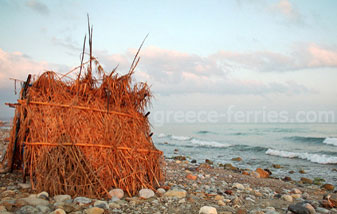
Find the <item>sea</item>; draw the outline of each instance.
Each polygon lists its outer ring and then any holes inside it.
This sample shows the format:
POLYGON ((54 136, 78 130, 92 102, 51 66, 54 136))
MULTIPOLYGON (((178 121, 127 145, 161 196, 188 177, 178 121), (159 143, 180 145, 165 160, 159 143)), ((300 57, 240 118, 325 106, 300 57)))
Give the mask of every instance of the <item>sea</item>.
POLYGON ((295 180, 300 180, 301 176, 315 180, 324 179, 326 183, 329 183, 337 186, 337 124, 333 123, 325 124, 282 124, 284 123, 272 124, 267 123, 257 124, 238 123, 230 124, 194 124, 167 124, 157 127, 153 127, 154 134, 153 139, 155 146, 164 152, 165 157, 170 158, 180 155, 184 155, 190 160, 195 159, 199 163, 204 163, 206 158, 217 163, 230 163, 234 166, 245 169, 267 168, 273 172, 272 176, 281 178, 288 176, 295 180), (279 164, 283 168, 277 169, 273 168, 272 164, 279 164), (231 160, 237 157, 241 157, 243 161, 237 162, 231 160), (300 170, 304 170, 306 174, 299 173, 300 170), (288 173, 293 170, 295 173, 288 173), (174 152, 177 148, 178 152, 174 152))

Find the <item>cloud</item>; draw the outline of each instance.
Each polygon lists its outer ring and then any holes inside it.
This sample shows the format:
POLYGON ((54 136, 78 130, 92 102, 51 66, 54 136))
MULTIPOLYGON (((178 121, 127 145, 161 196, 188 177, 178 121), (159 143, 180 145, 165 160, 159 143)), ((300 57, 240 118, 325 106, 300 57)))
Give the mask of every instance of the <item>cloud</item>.
POLYGON ((269 51, 243 52, 238 52, 220 51, 213 55, 212 57, 224 62, 229 65, 237 69, 246 69, 264 72, 285 72, 301 70, 308 69, 332 67, 333 68, 337 68, 337 50, 332 48, 325 48, 313 43, 309 44, 295 45, 289 54, 278 53, 269 51))
MULTIPOLYGON (((142 50, 140 55, 141 59, 135 74, 137 80, 146 81, 152 85, 155 93, 159 93, 163 95, 176 94, 200 93, 223 94, 251 94, 260 95, 272 93, 294 94, 313 92, 303 85, 293 82, 277 82, 273 81, 265 82, 233 78, 230 74, 233 69, 232 62, 247 66, 255 66, 259 67, 263 66, 264 61, 259 56, 255 57, 253 53, 246 55, 242 55, 235 53, 217 54, 206 57, 175 51, 163 49, 156 47, 149 47, 142 50), (243 56, 250 56, 246 61, 243 56)), ((135 50, 130 50, 123 54, 117 54, 109 55, 100 53, 101 57, 99 57, 100 62, 105 65, 113 65, 107 69, 113 69, 120 61, 121 70, 127 70, 131 63, 135 50)), ((271 59, 275 58, 279 59, 279 54, 271 54, 271 59)), ((264 57, 268 57, 270 53, 266 53, 264 57)), ((267 66, 272 68, 272 62, 267 66)))
POLYGON ((42 73, 47 70, 54 69, 58 72, 64 72, 69 70, 69 66, 59 65, 53 65, 43 61, 39 62, 35 61, 29 57, 20 52, 15 52, 9 53, 5 51, 0 48, 0 89, 2 90, 6 88, 13 88, 13 81, 9 80, 9 78, 13 78, 21 80, 25 80, 29 74, 37 75, 42 73))
POLYGON ((39 13, 42 15, 49 15, 50 12, 48 7, 43 3, 42 3, 37 0, 29 0, 26 2, 26 6, 39 13))
POLYGON ((291 21, 297 23, 303 23, 303 18, 299 11, 293 4, 288 1, 290 0, 279 0, 279 1, 271 6, 271 10, 277 13, 281 14, 286 18, 291 21))

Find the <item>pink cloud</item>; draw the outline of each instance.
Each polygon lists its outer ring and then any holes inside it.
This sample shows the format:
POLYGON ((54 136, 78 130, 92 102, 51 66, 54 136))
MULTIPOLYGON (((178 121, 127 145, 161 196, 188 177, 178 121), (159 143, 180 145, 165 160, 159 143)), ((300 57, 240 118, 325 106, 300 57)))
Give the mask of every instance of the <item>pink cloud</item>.
POLYGON ((47 69, 49 67, 47 62, 37 62, 24 55, 23 53, 19 52, 14 52, 10 53, 3 51, 5 50, 0 49, 0 88, 4 88, 13 85, 12 81, 8 79, 10 78, 14 78, 24 80, 26 79, 28 74, 36 74, 41 73, 47 69))

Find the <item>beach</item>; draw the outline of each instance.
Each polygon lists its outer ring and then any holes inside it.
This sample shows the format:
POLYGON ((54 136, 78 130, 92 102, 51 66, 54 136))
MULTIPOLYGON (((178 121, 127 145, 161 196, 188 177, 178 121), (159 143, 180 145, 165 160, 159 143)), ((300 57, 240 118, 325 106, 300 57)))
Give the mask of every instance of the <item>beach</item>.
MULTIPOLYGON (((52 196, 45 192, 35 192, 29 183, 22 183, 22 175, 20 171, 0 175, 0 213, 70 213, 74 214, 87 213, 182 213, 221 213, 225 214, 238 213, 242 214, 249 213, 257 214, 298 213, 336 213, 337 197, 336 186, 310 177, 306 174, 295 172, 303 177, 297 181, 286 174, 281 176, 276 176, 272 173, 285 166, 276 164, 268 169, 262 168, 257 169, 241 168, 239 163, 243 161, 244 157, 238 157, 231 159, 231 163, 221 163, 214 161, 214 156, 204 160, 191 159, 176 148, 170 156, 166 156, 164 168, 166 176, 166 180, 159 188, 151 190, 147 189, 140 191, 138 195, 131 197, 124 193, 113 194, 111 198, 98 198, 72 197, 68 195, 62 195, 52 196)), ((1 142, 3 150, 6 146, 9 129, 2 129, 1 142)))
POLYGON ((273 178, 257 178, 250 175, 244 175, 241 173, 204 163, 202 164, 192 164, 186 161, 168 159, 166 162, 166 181, 161 188, 153 191, 154 194, 130 197, 125 195, 121 198, 114 197, 111 199, 90 199, 83 197, 71 197, 66 195, 50 196, 46 193, 37 193, 32 190, 29 184, 23 184, 21 174, 17 172, 5 174, 1 174, 0 201, 0 213, 7 213, 95 213, 191 213, 198 213, 205 206, 212 210, 208 213, 213 213, 215 208, 217 213, 229 214, 232 213, 253 213, 260 214, 267 213, 271 214, 282 213, 286 213, 290 206, 304 202, 314 208, 316 213, 337 213, 337 209, 329 206, 329 202, 337 202, 337 195, 335 190, 327 190, 318 185, 310 184, 305 184, 293 181, 287 182, 273 178), (331 196, 329 200, 322 200, 327 195, 331 196))

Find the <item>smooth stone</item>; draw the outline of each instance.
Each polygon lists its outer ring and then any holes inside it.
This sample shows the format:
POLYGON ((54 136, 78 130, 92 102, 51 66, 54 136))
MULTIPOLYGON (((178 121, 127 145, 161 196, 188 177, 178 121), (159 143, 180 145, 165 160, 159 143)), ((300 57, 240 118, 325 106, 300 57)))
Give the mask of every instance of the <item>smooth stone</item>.
POLYGON ((272 164, 273 168, 280 169, 282 167, 278 164, 273 164, 273 166, 272 164))
POLYGON ((50 213, 51 214, 66 214, 66 212, 62 209, 59 208, 50 213))
POLYGON ((314 181, 308 178, 301 177, 300 181, 304 184, 312 184, 313 182, 314 181))
POLYGON ((235 188, 240 190, 244 190, 245 189, 243 185, 239 183, 234 183, 232 186, 232 188, 235 188))
POLYGON ((29 182, 28 184, 24 183, 19 183, 18 186, 23 189, 27 189, 31 188, 31 184, 29 182))
POLYGON ((281 198, 286 201, 289 202, 293 202, 293 197, 289 195, 282 195, 281 198))
POLYGON ((166 191, 164 191, 166 190, 162 188, 158 188, 156 192, 157 192, 158 195, 164 195, 166 191))
POLYGON ((36 197, 36 195, 30 195, 30 196, 26 198, 22 198, 22 200, 23 200, 29 204, 29 205, 33 206, 42 205, 47 206, 49 205, 49 201, 42 199, 36 197))
POLYGON ((27 205, 22 207, 15 213, 20 214, 40 214, 41 212, 40 210, 34 207, 27 205))
POLYGON ((242 158, 241 157, 238 157, 230 159, 233 161, 237 161, 238 162, 242 161, 242 158))
POLYGON ((50 212, 50 208, 47 206, 42 205, 39 205, 35 207, 41 211, 41 213, 49 213, 50 212))
POLYGON ((200 214, 217 214, 217 212, 216 208, 209 206, 204 206, 200 208, 199 213, 200 214))
POLYGON ((116 197, 112 197, 109 201, 110 202, 115 202, 120 201, 120 199, 116 197))
POLYGON ((268 178, 270 174, 265 170, 261 169, 263 168, 258 168, 257 167, 256 172, 260 174, 260 178, 268 178))
POLYGON ((317 206, 316 210, 318 213, 327 214, 331 213, 330 212, 329 210, 324 208, 318 207, 317 206))
POLYGON ((94 207, 98 207, 104 209, 108 209, 109 207, 108 203, 105 201, 97 200, 96 202, 95 200, 94 207))
POLYGON ((41 193, 37 194, 37 198, 48 200, 49 198, 49 194, 47 192, 43 191, 44 192, 39 192, 41 193))
POLYGON ((301 190, 297 189, 298 188, 293 188, 291 191, 291 193, 298 194, 302 194, 301 190))
POLYGON ((115 188, 117 189, 112 189, 109 193, 110 196, 112 197, 116 197, 120 199, 124 197, 124 191, 121 189, 115 188))
POLYGON ((183 198, 186 197, 187 193, 185 190, 179 189, 172 189, 174 190, 170 190, 165 193, 164 196, 169 197, 183 198))
POLYGON ((300 194, 291 194, 291 197, 295 199, 297 199, 301 198, 302 195, 300 194))
POLYGON ((92 202, 93 201, 89 198, 85 197, 76 197, 74 200, 74 202, 79 204, 80 205, 88 204, 92 202))
POLYGON ((84 211, 84 213, 89 214, 103 214, 104 213, 104 209, 96 207, 91 207, 93 208, 89 208, 84 211))
POLYGON ((254 171, 253 171, 249 174, 253 177, 256 178, 260 178, 260 174, 258 172, 254 171))
POLYGON ((331 184, 326 184, 322 185, 321 189, 322 188, 329 191, 333 191, 334 190, 334 186, 331 184))
POLYGON ((141 189, 139 192, 139 197, 142 198, 147 199, 155 196, 155 193, 150 189, 141 189))
POLYGON ((121 208, 121 205, 117 203, 113 202, 112 202, 110 203, 109 204, 109 208, 112 209, 117 209, 121 208))
POLYGON ((288 210, 296 214, 315 214, 316 212, 312 205, 308 204, 310 203, 304 202, 300 202, 296 204, 289 205, 288 210))
POLYGON ((72 198, 71 197, 70 195, 56 195, 55 197, 54 195, 54 200, 57 202, 63 202, 72 198))

